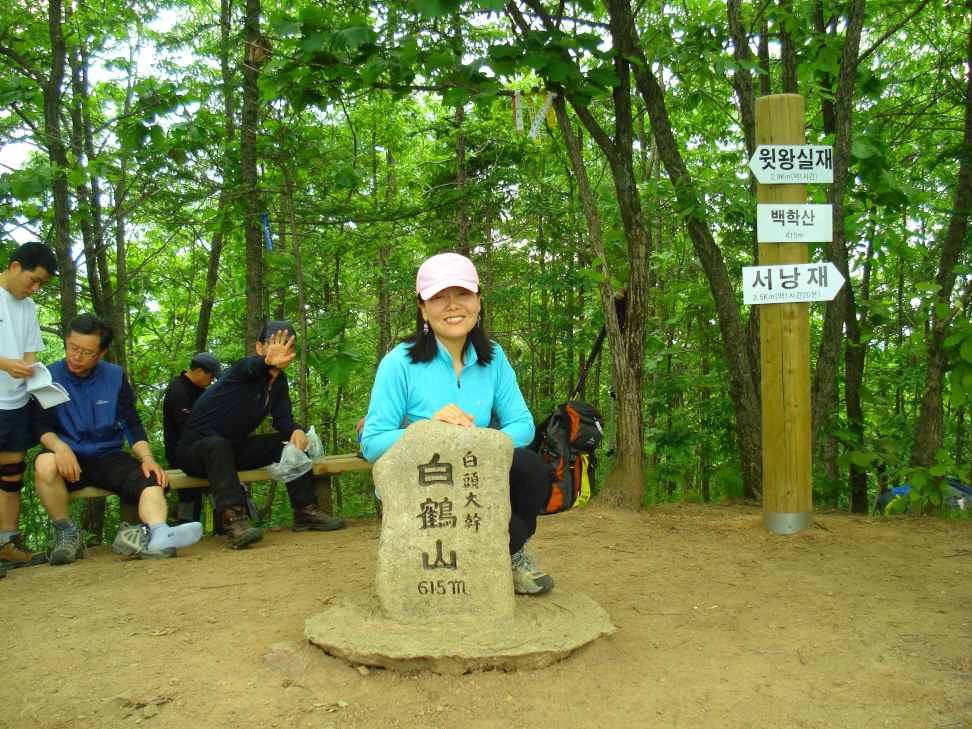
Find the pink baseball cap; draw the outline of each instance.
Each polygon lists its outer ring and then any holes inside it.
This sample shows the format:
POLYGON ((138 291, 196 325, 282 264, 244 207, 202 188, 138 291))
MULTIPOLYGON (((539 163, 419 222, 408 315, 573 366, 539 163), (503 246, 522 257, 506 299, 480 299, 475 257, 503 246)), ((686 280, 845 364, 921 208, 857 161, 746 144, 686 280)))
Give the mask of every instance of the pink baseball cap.
POLYGON ((473 263, 467 257, 454 253, 443 253, 427 259, 419 268, 416 280, 416 292, 424 301, 448 287, 460 287, 473 292, 478 292, 480 287, 478 274, 473 263))

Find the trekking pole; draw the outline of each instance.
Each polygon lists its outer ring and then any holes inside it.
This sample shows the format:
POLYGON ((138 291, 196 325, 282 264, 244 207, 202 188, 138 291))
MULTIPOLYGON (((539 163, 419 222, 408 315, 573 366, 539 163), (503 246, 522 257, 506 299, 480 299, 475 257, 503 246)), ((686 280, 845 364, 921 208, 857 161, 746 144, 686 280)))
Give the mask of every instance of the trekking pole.
POLYGON ((609 389, 610 401, 609 439, 608 440, 607 457, 612 457, 614 453, 614 435, 615 415, 616 391, 615 370, 612 362, 611 375, 611 381, 609 389))
MULTIPOLYGON (((603 325, 576 385, 567 400, 573 400, 576 395, 580 392, 584 384, 595 359, 601 351, 606 335, 606 325, 603 325)), ((623 333, 626 308, 626 287, 623 287, 615 296, 615 307, 620 329, 623 333)), ((612 375, 612 390, 613 388, 613 373, 612 375)))

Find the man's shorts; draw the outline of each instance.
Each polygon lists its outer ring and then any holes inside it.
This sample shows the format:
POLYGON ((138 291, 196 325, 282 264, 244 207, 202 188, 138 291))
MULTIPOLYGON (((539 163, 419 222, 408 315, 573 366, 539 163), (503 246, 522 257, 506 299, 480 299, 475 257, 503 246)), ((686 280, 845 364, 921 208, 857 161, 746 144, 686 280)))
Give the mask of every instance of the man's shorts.
MULTIPOLYGON (((90 486, 109 491, 120 496, 123 502, 129 504, 138 504, 141 493, 147 488, 158 486, 155 475, 151 474, 147 479, 141 469, 141 463, 126 451, 117 451, 98 459, 77 459, 81 470, 80 479, 74 483, 65 482, 68 492, 74 492, 90 486)), ((37 456, 52 452, 44 448, 37 456)))
POLYGON ((37 444, 30 433, 30 414, 33 403, 30 401, 22 407, 12 410, 0 410, 0 452, 22 452, 28 450, 37 444))

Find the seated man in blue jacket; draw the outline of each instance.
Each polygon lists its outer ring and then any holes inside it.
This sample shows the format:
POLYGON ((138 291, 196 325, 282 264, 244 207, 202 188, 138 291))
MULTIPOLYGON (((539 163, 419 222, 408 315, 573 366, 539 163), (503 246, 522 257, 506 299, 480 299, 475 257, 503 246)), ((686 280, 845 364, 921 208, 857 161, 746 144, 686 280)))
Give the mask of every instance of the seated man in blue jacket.
MULTIPOLYGON (((264 467, 279 461, 284 447, 283 438, 303 451, 307 444, 306 434, 295 422, 285 370, 295 358, 295 335, 291 324, 281 321, 271 321, 261 329, 256 346, 257 356, 238 359, 220 379, 200 396, 185 423, 177 452, 178 462, 186 475, 208 478, 215 505, 213 510, 221 514, 230 547, 236 549, 261 541, 264 535, 246 516, 246 494, 238 478, 237 471, 264 467), (276 434, 252 435, 269 413, 276 434)), ((286 484, 293 511, 293 532, 326 531, 342 528, 344 519, 327 517, 317 510, 312 470, 286 484)))
POLYGON ((167 507, 163 491, 168 485, 167 473, 155 461, 137 410, 133 391, 122 368, 101 360, 111 343, 114 334, 108 322, 94 314, 82 314, 68 323, 65 334, 65 358, 48 366, 53 379, 64 387, 71 400, 45 410, 36 403, 32 415, 32 427, 35 438, 44 447, 35 460, 35 489, 55 528, 55 547, 50 557, 50 565, 74 563, 83 550, 82 537, 68 512, 69 492, 93 486, 118 494, 125 503, 138 505, 139 516, 146 523, 134 526, 122 524, 112 550, 124 556, 163 558, 175 556, 175 548, 190 546, 201 538, 202 526, 199 522, 169 528, 166 523, 167 507), (126 436, 137 459, 122 449, 126 436))

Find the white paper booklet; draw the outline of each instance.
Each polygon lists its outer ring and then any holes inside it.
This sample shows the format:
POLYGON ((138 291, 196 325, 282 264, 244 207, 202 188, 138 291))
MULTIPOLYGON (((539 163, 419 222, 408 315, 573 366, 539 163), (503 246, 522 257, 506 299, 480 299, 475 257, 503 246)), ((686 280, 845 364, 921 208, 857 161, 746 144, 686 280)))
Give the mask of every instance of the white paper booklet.
POLYGON ((69 396, 63 386, 53 380, 51 374, 44 364, 38 361, 32 364, 30 368, 34 370, 34 375, 26 380, 27 384, 27 391, 33 394, 42 407, 46 409, 70 400, 69 396))

